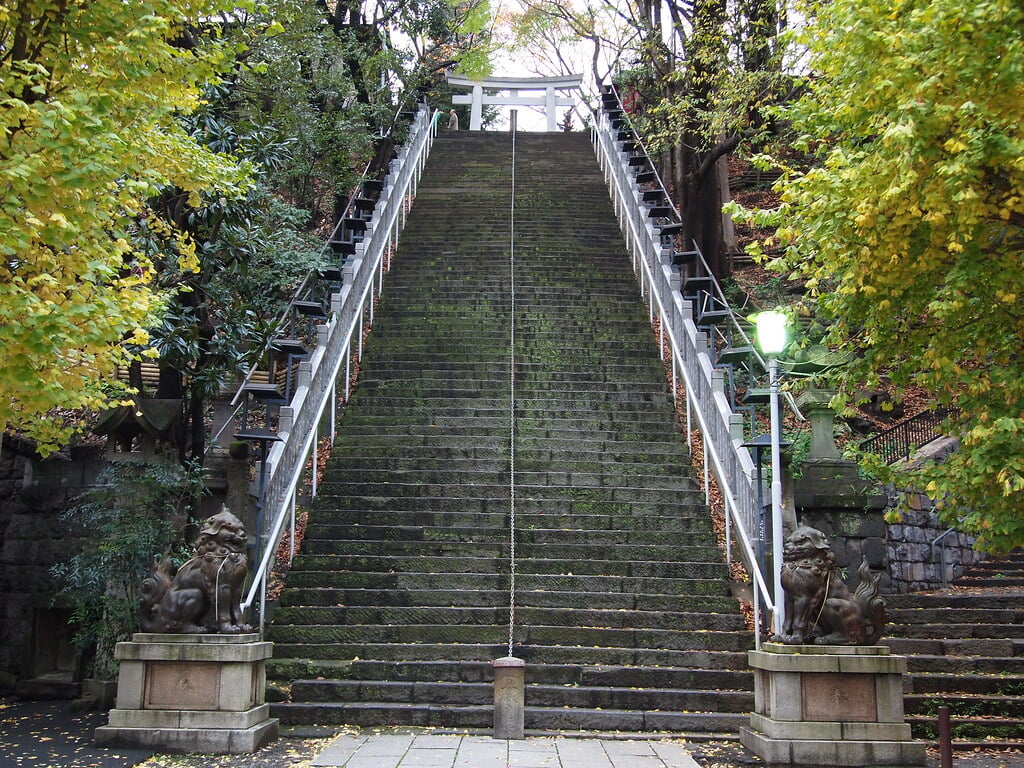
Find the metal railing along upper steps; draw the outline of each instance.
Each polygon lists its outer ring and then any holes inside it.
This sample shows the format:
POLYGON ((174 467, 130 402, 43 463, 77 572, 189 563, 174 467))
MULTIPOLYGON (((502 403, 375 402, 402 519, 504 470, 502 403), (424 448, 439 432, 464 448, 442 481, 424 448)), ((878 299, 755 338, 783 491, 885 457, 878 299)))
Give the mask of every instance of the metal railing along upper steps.
MULTIPOLYGON (((768 575, 760 570, 755 546, 762 535, 755 464, 747 448, 743 447, 747 412, 752 433, 756 424, 753 412, 762 400, 755 380, 769 371, 726 298, 696 243, 676 244, 685 228, 640 138, 633 131, 618 94, 612 86, 604 86, 601 109, 596 112, 592 138, 637 275, 643 297, 648 303, 651 320, 659 318, 659 345, 669 342, 673 393, 681 379, 686 395, 686 428, 690 440, 696 427, 703 437, 705 485, 708 489, 709 473, 715 474, 725 506, 727 551, 731 554, 733 533, 744 564, 754 583, 755 623, 761 619, 757 603, 774 610, 768 575), (743 399, 744 390, 752 396, 743 399)), ((791 411, 800 416, 791 396, 786 398, 791 411)), ((760 642, 760 626, 755 629, 760 642)))

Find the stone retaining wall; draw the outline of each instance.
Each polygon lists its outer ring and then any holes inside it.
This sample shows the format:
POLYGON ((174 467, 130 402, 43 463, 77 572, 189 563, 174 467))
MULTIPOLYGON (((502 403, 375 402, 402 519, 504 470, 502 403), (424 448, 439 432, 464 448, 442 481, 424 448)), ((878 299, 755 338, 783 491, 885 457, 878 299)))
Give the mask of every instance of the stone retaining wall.
POLYGON ((890 494, 889 509, 893 508, 902 501, 909 503, 909 510, 901 510, 901 522, 889 525, 888 536, 889 554, 889 573, 893 591, 902 593, 937 589, 942 587, 941 558, 940 548, 945 544, 946 580, 952 581, 973 565, 983 559, 984 555, 972 548, 974 537, 955 531, 947 535, 933 548, 932 543, 950 527, 938 521, 934 503, 925 493, 909 492, 905 494, 890 494))
POLYGON ((57 670, 42 668, 56 663, 67 664, 70 636, 36 638, 36 634, 51 635, 59 630, 43 614, 53 613, 54 580, 49 569, 81 548, 82 532, 69 532, 59 516, 74 498, 93 483, 104 462, 89 454, 53 457, 43 460, 13 440, 5 437, 0 455, 0 617, 8 641, 0 644, 0 690, 17 680, 57 670), (37 639, 40 646, 46 645, 45 653, 37 653, 37 639))

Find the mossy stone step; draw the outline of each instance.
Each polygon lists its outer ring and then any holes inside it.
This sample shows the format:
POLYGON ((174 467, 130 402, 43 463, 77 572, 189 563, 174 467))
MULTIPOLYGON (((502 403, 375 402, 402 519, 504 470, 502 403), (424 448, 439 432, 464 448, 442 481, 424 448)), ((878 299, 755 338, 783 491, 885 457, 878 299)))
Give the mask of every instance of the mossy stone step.
MULTIPOLYGON (((495 499, 448 498, 442 499, 396 499, 392 497, 376 497, 372 499, 341 499, 332 504, 326 501, 314 512, 316 526, 389 525, 430 525, 475 526, 479 528, 508 529, 509 498, 495 499)), ((700 516, 696 502, 690 507, 680 505, 675 508, 676 514, 603 514, 597 511, 587 511, 586 503, 564 502, 552 511, 542 511, 553 506, 550 502, 530 505, 517 499, 517 527, 522 530, 552 530, 556 529, 677 532, 681 534, 710 531, 711 525, 706 517, 700 516), (581 508, 581 512, 571 512, 572 507, 581 508)), ((894 643, 911 641, 893 639, 894 643)))
POLYGON ((973 638, 969 639, 957 638, 932 639, 920 638, 905 638, 886 636, 879 641, 880 645, 888 646, 892 653, 903 655, 927 655, 1011 657, 1021 654, 1013 638, 973 638))
MULTIPOLYGON (((306 534, 312 541, 319 537, 342 538, 347 528, 363 526, 375 529, 391 525, 398 527, 404 526, 473 527, 480 532, 508 530, 509 499, 497 500, 476 500, 470 505, 463 499, 446 499, 434 505, 428 499, 420 509, 408 509, 398 506, 397 500, 389 498, 373 499, 373 506, 352 502, 347 507, 321 508, 315 511, 315 530, 306 534)), ((711 523, 697 512, 698 506, 693 508, 679 507, 677 515, 607 515, 592 513, 575 514, 567 512, 551 514, 533 511, 517 511, 517 528, 525 536, 560 530, 574 532, 598 529, 615 533, 623 540, 632 532, 642 535, 648 532, 686 536, 711 533, 711 523)), ((413 507, 411 500, 402 500, 401 505, 413 507)), ((517 510, 523 505, 517 502, 517 510)))
MULTIPOLYGON (((673 416, 650 409, 650 396, 637 396, 633 398, 617 393, 594 397, 589 393, 581 391, 574 394, 569 393, 563 398, 554 397, 544 400, 529 398, 517 399, 514 413, 517 420, 587 419, 588 423, 596 419, 600 423, 615 424, 623 422, 650 423, 671 423, 674 430, 673 416)), ((502 418, 507 421, 513 417, 508 402, 482 398, 475 402, 467 398, 458 398, 446 403, 437 400, 421 399, 403 388, 392 393, 380 392, 372 404, 360 404, 359 415, 363 417, 387 418, 407 416, 436 415, 448 418, 502 418)))
MULTIPOLYGON (((434 501, 442 499, 509 499, 508 483, 470 483, 450 485, 433 483, 365 482, 327 482, 323 483, 319 506, 328 507, 342 499, 352 499, 358 502, 360 497, 407 499, 423 498, 434 501)), ((696 494, 696 490, 690 487, 688 480, 679 481, 677 488, 667 487, 673 483, 647 478, 655 487, 640 488, 627 486, 530 486, 523 484, 516 485, 518 499, 561 502, 582 501, 641 502, 656 503, 668 500, 675 494, 682 493, 696 494)), ((560 511, 552 504, 554 513, 560 511)))
MULTIPOLYGON (((484 450, 499 450, 507 454, 509 442, 508 429, 487 434, 442 433, 435 427, 426 426, 384 433, 368 428, 345 428, 338 436, 334 450, 341 456, 346 451, 376 451, 407 446, 412 456, 455 448, 467 451, 484 450)), ((516 455, 542 460, 546 457, 570 457, 574 454, 586 454, 595 457, 615 457, 620 461, 632 456, 643 464, 643 456, 655 456, 658 463, 680 458, 681 467, 688 454, 685 443, 674 439, 642 441, 623 441, 603 439, 591 439, 576 435, 571 438, 528 436, 516 435, 516 455)), ((385 455, 393 455, 396 451, 390 451, 385 455)))
MULTIPOLYGON (((577 664, 591 666, 659 666, 717 670, 747 670, 747 651, 692 649, 667 649, 559 646, 525 646, 519 643, 514 649, 517 656, 531 664, 577 664)), ((370 659, 378 661, 419 661, 443 659, 449 661, 485 661, 491 664, 494 659, 507 655, 507 636, 502 643, 362 643, 339 645, 333 654, 316 644, 291 643, 279 639, 275 646, 275 660, 313 665, 326 661, 335 663, 349 659, 370 659)))
POLYGON ((1012 675, 1024 676, 1024 656, 1010 657, 966 656, 947 657, 921 654, 907 657, 908 672, 914 673, 975 674, 1012 675))
MULTIPOLYGON (((447 554, 442 555, 362 554, 300 554, 293 559, 292 568, 296 573, 321 571, 330 574, 341 572, 362 573, 394 572, 410 576, 452 574, 503 574, 508 572, 508 561, 506 557, 488 557, 485 550, 474 556, 447 554)), ((675 562, 659 561, 523 557, 516 561, 517 574, 524 576, 547 575, 559 577, 564 575, 669 579, 725 579, 728 574, 727 566, 719 562, 675 562)))
MULTIPOLYGON (((1024 602, 1017 606, 1008 608, 959 608, 955 610, 956 624, 965 625, 1003 624, 1007 625, 1024 624, 1024 602)), ((950 609, 945 607, 939 608, 898 608, 888 607, 889 625, 934 624, 946 624, 950 617, 950 609)))
MULTIPOLYGON (((498 644, 507 639, 508 625, 436 625, 420 624, 404 626, 358 625, 275 625, 267 631, 267 639, 275 642, 330 646, 342 646, 366 643, 453 643, 498 644)), ((522 645, 608 647, 622 648, 626 647, 677 650, 703 650, 710 649, 740 651, 749 647, 751 638, 748 632, 706 630, 685 633, 659 629, 649 629, 529 626, 517 628, 516 642, 522 645)))
POLYGON ((998 676, 973 674, 915 673, 911 679, 913 693, 957 693, 1013 696, 1024 696, 1024 676, 1004 674, 998 676))
MULTIPOLYGON (((507 541, 507 528, 489 528, 478 526, 457 526, 399 525, 377 526, 354 524, 326 524, 321 520, 315 531, 306 534, 305 541, 310 545, 322 541, 368 541, 383 544, 393 541, 450 542, 488 542, 499 536, 507 541)), ((623 530, 525 529, 516 530, 516 543, 549 546, 576 544, 598 547, 637 545, 677 545, 681 539, 678 531, 623 530)), ((714 536, 710 531, 689 532, 685 539, 686 547, 716 547, 714 536)), ((315 552, 314 548, 304 551, 315 552)))
MULTIPOLYGON (((382 661, 361 659, 342 661, 323 661, 283 659, 268 661, 268 675, 276 679, 293 679, 297 681, 382 680, 401 682, 437 682, 492 683, 494 675, 493 662, 480 661, 382 661)), ((622 687, 624 683, 641 680, 652 688, 673 689, 689 689, 701 686, 706 689, 737 690, 750 689, 752 672, 737 670, 711 670, 680 667, 635 667, 537 663, 530 666, 529 676, 531 683, 541 685, 622 687)))
MULTIPOLYGON (((441 540, 386 540, 371 542, 361 539, 310 539, 303 548, 304 555, 311 556, 353 555, 456 556, 507 554, 508 544, 504 537, 499 537, 496 530, 490 540, 463 541, 441 540)), ((592 557, 612 558, 630 561, 659 559, 669 562, 716 562, 721 556, 716 546, 677 546, 646 544, 591 544, 548 542, 537 544, 518 541, 517 556, 524 561, 538 558, 543 560, 562 559, 570 561, 592 557)))
MULTIPOLYGON (((470 486, 480 488, 483 495, 507 493, 510 478, 507 466, 501 466, 492 472, 473 464, 463 468, 431 469, 381 468, 359 468, 349 465, 332 470, 324 475, 321 486, 325 495, 381 495, 380 488, 387 486, 389 495, 405 490, 404 486, 413 485, 415 489, 403 494, 411 496, 430 495, 441 495, 441 489, 434 486, 470 486)), ((565 488, 566 494, 593 489, 602 489, 621 492, 625 489, 666 491, 694 491, 693 479, 679 472, 671 473, 630 474, 624 469, 618 472, 614 466, 608 472, 570 471, 535 472, 518 467, 515 474, 516 491, 529 495, 543 490, 545 499, 565 488)), ((581 492, 574 498, 584 498, 581 492)))
MULTIPOLYGON (((405 589, 401 590, 385 589, 306 588, 301 590, 285 590, 280 601, 280 606, 442 606, 507 606, 508 590, 405 589)), ((735 608, 734 598, 722 596, 690 596, 686 595, 570 592, 527 590, 517 591, 516 604, 521 607, 563 608, 567 606, 580 605, 595 609, 681 612, 729 612, 735 608)))
MULTIPOLYGON (((507 622, 508 605, 491 606, 278 606, 274 620, 283 625, 295 626, 304 625, 359 624, 415 625, 420 624, 445 625, 499 625, 507 622)), ((743 631, 743 619, 734 613, 700 613, 572 608, 541 608, 517 606, 517 615, 523 624, 556 625, 571 623, 585 627, 652 629, 670 629, 674 626, 700 626, 703 630, 722 631, 743 631)))
POLYGON ((886 623, 886 633, 891 637, 912 638, 916 637, 932 639, 953 638, 961 639, 972 638, 991 638, 1000 639, 1011 638, 1024 639, 1024 624, 1008 623, 986 624, 958 623, 912 624, 886 623))
MULTIPOLYGON (((347 459, 344 463, 347 467, 353 461, 373 462, 379 459, 399 461, 502 461, 506 467, 509 462, 508 446, 495 440, 476 445, 442 445, 418 443, 411 445, 385 440, 363 440, 338 443, 331 454, 347 459), (405 445, 404 456, 398 457, 393 449, 397 445, 405 445)), ((639 453, 586 450, 586 446, 577 446, 581 450, 551 450, 516 446, 516 465, 525 469, 548 467, 559 469, 561 464, 576 463, 577 466, 598 468, 608 464, 616 464, 640 467, 652 467, 656 473, 661 468, 675 468, 682 474, 688 474, 693 470, 688 465, 687 454, 676 445, 673 450, 639 453)))
MULTIPOLYGON (((351 445, 343 466, 332 470, 332 476, 343 478, 350 472, 368 471, 387 472, 392 470, 407 471, 442 471, 500 473, 506 476, 510 468, 510 459, 497 449, 493 450, 494 456, 465 455, 455 449, 435 451, 433 455, 407 455, 395 458, 385 447, 373 452, 371 445, 360 449, 351 445)), ((638 476, 642 473, 652 476, 672 475, 689 477, 693 470, 681 464, 677 457, 668 456, 649 463, 617 461, 613 458, 605 458, 595 453, 593 460, 548 458, 542 459, 523 458, 517 454, 516 469, 521 472, 536 473, 546 469, 555 472, 568 472, 575 469, 580 472, 622 476, 638 476)))
MULTIPOLYGON (((335 571, 293 569, 289 573, 289 587, 300 589, 304 587, 359 589, 445 589, 457 591, 477 588, 492 591, 507 590, 509 585, 507 569, 502 572, 485 572, 399 573, 391 571, 354 571, 343 573, 335 571)), ((564 592, 604 592, 677 594, 687 596, 724 596, 731 592, 722 574, 700 578, 624 576, 522 573, 517 576, 517 589, 526 592, 533 590, 564 592)))
MULTIPOLYGON (((410 391, 409 399, 424 401, 428 406, 449 403, 460 404, 462 400, 474 401, 476 407, 510 407, 510 380, 508 376, 495 376, 485 379, 468 379, 462 375, 445 379, 425 377, 421 370, 416 377, 388 377, 360 379, 359 399, 372 399, 382 395, 397 398, 402 391, 410 391)), ((592 377, 588 380, 554 382, 538 377, 524 377, 520 371, 515 379, 517 403, 530 400, 547 401, 583 397, 596 404, 607 401, 618 402, 631 402, 639 400, 664 406, 672 402, 666 384, 661 382, 638 382, 614 378, 592 377)))

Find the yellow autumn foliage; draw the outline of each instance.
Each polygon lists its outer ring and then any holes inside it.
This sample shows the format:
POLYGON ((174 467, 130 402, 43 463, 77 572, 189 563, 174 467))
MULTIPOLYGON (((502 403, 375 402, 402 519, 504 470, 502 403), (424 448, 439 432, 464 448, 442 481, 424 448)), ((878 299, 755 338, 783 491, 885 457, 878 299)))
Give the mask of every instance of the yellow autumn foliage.
POLYGON ((776 267, 806 278, 817 288, 816 310, 832 322, 832 344, 857 352, 851 365, 836 376, 847 392, 884 380, 899 390, 914 384, 933 392, 938 404, 960 409, 948 428, 961 439, 959 450, 949 459, 909 474, 882 469, 883 476, 906 487, 929 488, 947 521, 979 535, 979 547, 1000 550, 1024 544, 1024 362, 1024 309, 1018 300, 1024 288, 1024 5, 1006 0, 901 0, 841 0, 804 3, 802 11, 810 23, 803 36, 813 73, 806 95, 785 114, 803 136, 802 147, 817 152, 821 161, 813 171, 792 174, 782 185, 781 233, 789 248, 776 267))
POLYGON ((0 371, 0 428, 15 429, 37 439, 44 455, 67 438, 69 430, 59 421, 44 417, 54 409, 97 409, 118 395, 111 382, 115 369, 129 360, 131 347, 145 342, 144 328, 161 306, 161 298, 151 287, 155 261, 196 268, 194 249, 181 239, 174 253, 145 254, 133 243, 132 230, 148 216, 146 203, 162 186, 173 185, 194 193, 218 188, 228 191, 244 183, 244 174, 232 160, 214 155, 191 140, 176 119, 199 105, 203 84, 216 81, 234 59, 234 52, 213 34, 195 35, 202 25, 239 4, 218 0, 93 0, 87 3, 65 3, 54 0, 11 0, 0 11, 0 251, 0 329, 4 358, 0 371))

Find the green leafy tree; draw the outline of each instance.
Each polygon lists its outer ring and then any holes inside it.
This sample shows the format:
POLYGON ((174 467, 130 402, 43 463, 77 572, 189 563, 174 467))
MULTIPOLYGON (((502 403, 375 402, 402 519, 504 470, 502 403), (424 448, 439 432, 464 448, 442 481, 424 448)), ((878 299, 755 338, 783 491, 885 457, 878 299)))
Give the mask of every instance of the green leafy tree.
MULTIPOLYGON (((159 324, 150 329, 152 348, 158 352, 161 372, 156 397, 182 399, 183 433, 177 445, 181 459, 202 460, 206 450, 206 408, 225 383, 235 379, 278 331, 275 324, 305 273, 321 265, 321 242, 302 231, 308 216, 275 197, 268 189, 269 177, 289 163, 288 143, 275 140, 270 131, 251 128, 244 134, 217 111, 228 92, 225 86, 217 96, 211 88, 209 105, 184 121, 198 143, 246 159, 253 169, 253 181, 246 195, 228 199, 209 195, 194 196, 177 187, 167 187, 151 204, 176 231, 186 233, 194 244, 199 270, 182 270, 172 263, 163 263, 157 281, 172 297, 159 324)), ((158 236, 150 247, 157 253, 163 248, 158 236)))
POLYGON ((241 58, 244 64, 232 80, 230 90, 218 104, 219 116, 238 133, 258 132, 272 138, 287 149, 285 161, 266 168, 265 185, 293 205, 310 212, 313 225, 320 225, 341 213, 336 206, 343 205, 372 153, 372 142, 379 129, 371 107, 358 101, 358 91, 345 64, 346 48, 360 45, 349 34, 336 32, 328 22, 326 8, 303 0, 274 0, 246 16, 231 32, 246 46, 241 58), (264 34, 264 29, 275 29, 275 34, 264 34))
POLYGON ((784 48, 780 38, 785 18, 776 0, 754 0, 732 4, 719 0, 693 0, 683 3, 640 0, 629 4, 632 22, 638 25, 642 42, 628 87, 636 89, 641 98, 637 127, 651 151, 663 155, 663 178, 679 208, 684 227, 684 239, 696 241, 716 276, 725 277, 729 272, 722 216, 724 197, 719 166, 726 156, 738 150, 755 151, 774 140, 777 126, 766 118, 766 110, 790 97, 791 79, 782 69, 784 48))
POLYGON ((533 59, 552 62, 564 71, 568 59, 560 50, 568 41, 591 51, 590 71, 599 83, 611 68, 621 94, 631 102, 633 124, 660 168, 663 179, 682 216, 685 240, 697 242, 713 271, 721 278, 729 273, 722 217, 723 197, 718 162, 744 145, 760 147, 772 134, 776 126, 766 119, 763 111, 788 96, 792 79, 783 74, 780 35, 785 19, 776 0, 747 0, 737 3, 714 0, 671 1, 637 0, 605 5, 581 5, 562 0, 529 0, 514 21, 520 44, 548 52, 533 59))
MULTIPOLYGON (((203 84, 216 81, 233 59, 233 50, 215 35, 196 36, 197 27, 236 7, 222 0, 145 0, 127 3, 115 0, 71 4, 52 0, 15 0, 0 7, 0 191, 0 319, 6 356, 0 371, 0 425, 37 439, 44 455, 66 440, 73 428, 59 419, 44 417, 55 409, 97 409, 117 398, 117 391, 104 386, 148 338, 144 329, 161 308, 162 296, 153 290, 154 258, 136 244, 138 227, 160 228, 146 202, 170 183, 191 196, 215 188, 228 197, 245 182, 245 170, 232 160, 197 144, 177 118, 198 106, 203 84)), ((181 232, 164 232, 169 248, 160 256, 186 271, 197 268, 193 242, 181 232)))
POLYGON ((774 266, 803 279, 816 299, 815 311, 831 323, 831 343, 854 353, 851 364, 836 374, 842 391, 886 383, 898 394, 913 385, 933 393, 937 405, 957 408, 946 428, 960 439, 959 450, 942 462, 907 471, 875 466, 884 478, 931 493, 944 520, 978 536, 978 547, 996 552, 1024 544, 1024 324, 1024 122, 1024 7, 1019 3, 985 0, 965 4, 952 0, 907 1, 849 0, 839 3, 814 3, 803 8, 809 24, 802 37, 810 52, 812 72, 805 96, 784 113, 802 135, 802 148, 817 153, 820 163, 807 173, 794 173, 783 186, 783 206, 775 214, 787 252, 774 266))

